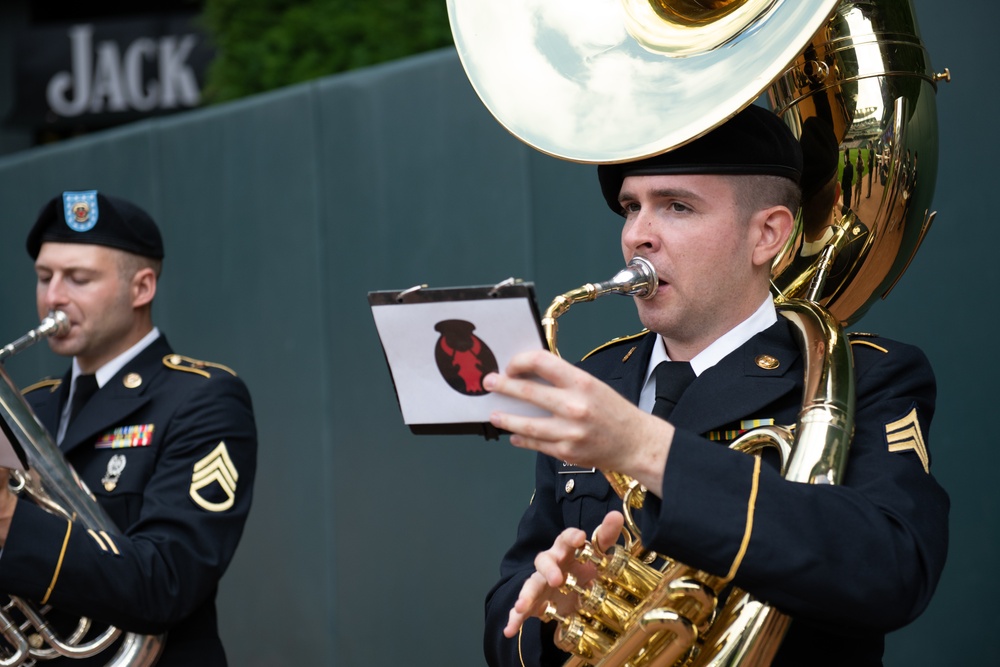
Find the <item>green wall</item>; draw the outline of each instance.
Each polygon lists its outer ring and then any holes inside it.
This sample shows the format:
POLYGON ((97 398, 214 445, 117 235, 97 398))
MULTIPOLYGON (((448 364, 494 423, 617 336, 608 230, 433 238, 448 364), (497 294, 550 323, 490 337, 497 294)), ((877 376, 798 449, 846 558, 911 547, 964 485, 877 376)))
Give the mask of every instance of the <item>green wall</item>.
MULTIPOLYGON (((532 490, 532 457, 504 443, 467 436, 412 436, 402 423, 366 299, 368 290, 492 283, 513 276, 535 281, 541 302, 585 282, 609 278, 621 265, 616 217, 602 203, 593 168, 544 157, 509 136, 476 99, 452 50, 444 50, 211 108, 0 158, 0 277, 2 281, 0 343, 12 340, 34 325, 33 274, 22 241, 41 204, 62 190, 99 188, 144 204, 164 229, 167 257, 154 316, 179 353, 230 365, 247 381, 254 396, 261 444, 255 503, 245 537, 220 592, 222 629, 233 665, 481 665, 482 600, 532 490)), ((935 203, 939 216, 922 251, 886 303, 877 304, 857 328, 915 342, 925 348, 939 375, 939 409, 933 427, 934 470, 953 495, 952 548, 938 596, 918 623, 890 637, 886 666, 949 664, 986 659, 1000 585, 987 576, 1000 555, 1000 495, 992 478, 1000 463, 987 415, 998 366, 985 313, 999 279, 992 253, 1000 234, 988 199, 998 135, 991 116, 996 93, 983 87, 988 60, 973 57, 989 34, 985 15, 999 11, 981 1, 977 18, 941 14, 943 4, 917 0, 917 10, 936 68, 950 67, 956 80, 939 91, 941 165, 935 203)), ((561 319, 560 349, 573 359, 604 339, 639 329, 628 299, 611 298, 575 308, 561 319)), ((9 372, 24 385, 65 365, 40 345, 8 361, 9 372)))

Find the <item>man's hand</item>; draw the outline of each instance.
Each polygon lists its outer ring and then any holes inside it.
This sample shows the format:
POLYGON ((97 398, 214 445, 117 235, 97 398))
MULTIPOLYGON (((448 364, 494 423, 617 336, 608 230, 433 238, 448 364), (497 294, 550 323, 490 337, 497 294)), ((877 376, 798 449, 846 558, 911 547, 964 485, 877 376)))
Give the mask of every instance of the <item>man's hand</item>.
POLYGON ((521 448, 534 450, 573 464, 631 475, 657 496, 661 494, 663 472, 674 430, 672 424, 642 411, 600 380, 545 350, 516 354, 503 374, 488 374, 483 382, 486 390, 529 402, 551 413, 549 417, 529 417, 497 412, 490 416, 491 425, 512 433, 511 444, 521 448))
POLYGON ((0 548, 4 545, 6 541, 10 525, 16 506, 17 498, 9 489, 9 470, 5 468, 0 468, 0 548))
MULTIPOLYGON (((503 632, 507 638, 515 637, 526 619, 532 616, 543 617, 548 602, 555 604, 560 614, 569 613, 574 607, 574 595, 565 595, 558 590, 566 581, 567 573, 575 576, 579 585, 584 585, 595 577, 596 571, 592 565, 579 563, 574 558, 575 551, 584 545, 587 535, 580 529, 570 528, 563 531, 556 539, 551 548, 538 554, 535 559, 535 572, 526 580, 510 613, 508 622, 503 632)), ((615 543, 624 523, 624 516, 618 512, 610 512, 595 532, 596 541, 602 549, 615 543)))

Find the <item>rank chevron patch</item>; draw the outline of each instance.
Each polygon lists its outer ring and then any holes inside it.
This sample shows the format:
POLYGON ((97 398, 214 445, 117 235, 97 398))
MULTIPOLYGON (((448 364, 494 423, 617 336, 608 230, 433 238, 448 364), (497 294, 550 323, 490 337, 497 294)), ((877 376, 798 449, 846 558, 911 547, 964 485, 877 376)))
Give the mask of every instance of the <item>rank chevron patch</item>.
POLYGON ((189 493, 194 502, 207 511, 218 512, 227 510, 234 504, 238 473, 229 455, 224 441, 220 441, 219 445, 210 453, 195 464, 193 469, 192 482, 189 493), (213 483, 217 485, 212 496, 218 496, 220 492, 226 497, 222 500, 216 501, 208 499, 203 494, 213 483))
POLYGON ((906 416, 901 419, 885 425, 885 433, 890 453, 913 450, 919 458, 925 470, 929 474, 929 455, 919 427, 916 408, 913 408, 906 416))
POLYGON ((122 556, 111 536, 106 531, 102 530, 98 532, 92 529, 88 529, 88 533, 103 551, 111 553, 116 556, 122 556))

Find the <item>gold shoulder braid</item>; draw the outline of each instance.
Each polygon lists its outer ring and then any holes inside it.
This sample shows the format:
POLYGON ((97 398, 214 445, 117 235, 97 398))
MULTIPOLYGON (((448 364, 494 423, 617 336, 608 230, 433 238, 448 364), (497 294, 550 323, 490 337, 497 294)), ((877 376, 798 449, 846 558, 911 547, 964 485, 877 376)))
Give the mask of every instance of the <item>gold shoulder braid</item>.
POLYGON ((887 349, 873 342, 868 339, 874 339, 879 337, 879 335, 874 333, 852 332, 847 335, 849 336, 851 345, 860 345, 873 348, 884 353, 888 353, 887 349), (863 340, 855 340, 851 337, 861 338, 863 340))
MULTIPOLYGON (((637 333, 621 337, 613 338, 587 353, 581 360, 587 359, 594 354, 606 348, 622 342, 638 338, 650 332, 648 329, 644 329, 637 333)), ((631 351, 630 351, 622 361, 624 361, 631 355, 631 351)))
POLYGON ((50 392, 54 392, 61 384, 62 380, 53 378, 47 378, 26 387, 21 390, 22 395, 26 395, 33 391, 44 388, 49 388, 50 392))
POLYGON ((162 360, 164 365, 170 369, 188 372, 198 374, 208 378, 211 374, 205 368, 213 368, 222 370, 236 377, 235 371, 223 365, 195 359, 176 354, 168 354, 162 360))

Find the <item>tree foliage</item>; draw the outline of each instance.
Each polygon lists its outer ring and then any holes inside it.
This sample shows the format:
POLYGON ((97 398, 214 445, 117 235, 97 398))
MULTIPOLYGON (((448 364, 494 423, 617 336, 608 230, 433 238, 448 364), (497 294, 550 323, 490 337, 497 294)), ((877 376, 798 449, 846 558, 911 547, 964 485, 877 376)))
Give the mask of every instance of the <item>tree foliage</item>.
POLYGON ((205 0, 202 20, 214 42, 217 53, 208 73, 204 92, 209 102, 225 101, 335 73, 399 58, 452 44, 445 0, 205 0))

